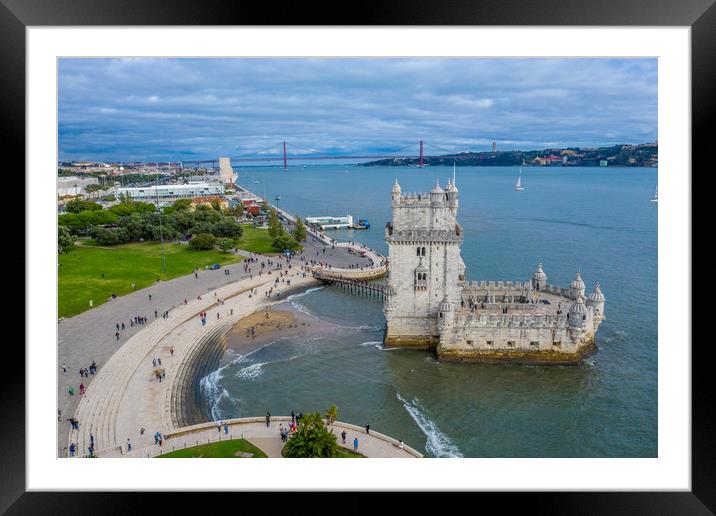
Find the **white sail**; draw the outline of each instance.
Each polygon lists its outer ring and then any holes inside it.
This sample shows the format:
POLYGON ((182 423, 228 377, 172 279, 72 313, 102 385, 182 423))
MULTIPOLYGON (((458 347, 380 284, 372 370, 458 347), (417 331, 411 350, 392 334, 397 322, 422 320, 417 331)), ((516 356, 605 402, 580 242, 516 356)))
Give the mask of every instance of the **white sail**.
POLYGON ((655 188, 654 194, 652 200, 651 198, 651 202, 658 202, 658 184, 655 188))
POLYGON ((520 174, 518 177, 518 179, 515 185, 515 190, 523 190, 522 184, 521 181, 521 168, 520 170, 520 174))

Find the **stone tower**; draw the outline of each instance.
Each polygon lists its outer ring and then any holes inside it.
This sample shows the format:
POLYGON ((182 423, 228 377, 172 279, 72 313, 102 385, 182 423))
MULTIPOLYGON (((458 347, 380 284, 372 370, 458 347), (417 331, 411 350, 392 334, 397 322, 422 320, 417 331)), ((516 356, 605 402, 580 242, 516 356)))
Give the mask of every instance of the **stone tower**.
POLYGON ((390 269, 385 294, 384 310, 387 323, 385 341, 386 345, 428 348, 436 347, 439 339, 441 308, 460 305, 462 287, 465 277, 465 266, 460 255, 460 246, 463 240, 463 230, 457 222, 458 190, 449 180, 446 189, 441 188, 438 181, 429 193, 403 193, 397 179, 391 191, 392 203, 392 223, 387 223, 385 237, 388 244, 390 269))

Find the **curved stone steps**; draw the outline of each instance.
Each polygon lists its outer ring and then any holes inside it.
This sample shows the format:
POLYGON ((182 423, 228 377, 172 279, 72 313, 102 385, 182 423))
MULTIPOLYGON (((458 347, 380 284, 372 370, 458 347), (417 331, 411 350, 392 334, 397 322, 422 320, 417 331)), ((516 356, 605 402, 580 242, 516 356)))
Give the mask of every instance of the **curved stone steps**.
POLYGON ((162 338, 172 331, 177 326, 196 316, 203 310, 208 310, 216 304, 216 299, 233 293, 237 290, 235 282, 216 290, 217 296, 204 297, 200 300, 196 299, 171 311, 168 319, 158 318, 151 322, 148 326, 131 337, 97 373, 79 404, 75 416, 80 423, 80 430, 70 432, 69 441, 84 447, 89 444, 89 432, 95 432, 95 449, 113 448, 114 435, 106 417, 117 407, 123 391, 106 387, 110 385, 121 385, 136 371, 136 366, 162 338), (102 398, 97 400, 97 395, 102 398))
MULTIPOLYGON (((143 361, 149 359, 154 349, 176 329, 183 326, 202 311, 208 311, 217 306, 217 301, 220 297, 227 301, 251 289, 267 286, 276 278, 264 275, 248 281, 242 280, 224 286, 203 296, 201 300, 196 299, 172 308, 167 319, 157 318, 127 340, 98 372, 93 379, 78 406, 75 416, 80 422, 80 431, 74 430, 69 433, 69 442, 77 442, 80 451, 86 451, 89 441, 90 431, 95 435, 95 452, 106 451, 106 455, 117 455, 123 444, 117 441, 117 415, 125 397, 127 387, 143 361)), ((263 300, 247 310, 238 310, 234 307, 235 314, 230 317, 223 317, 219 325, 208 323, 212 326, 210 330, 214 336, 242 317, 269 304, 286 300, 284 295, 280 300, 263 300)), ((162 389, 165 397, 162 413, 171 413, 171 398, 166 398, 166 392, 170 389, 162 389)), ((206 329, 201 327, 192 335, 199 338, 206 329)), ((299 281, 299 285, 293 285, 285 291, 288 293, 299 287, 303 282, 299 281)), ((171 419, 164 420, 171 424, 171 419)))

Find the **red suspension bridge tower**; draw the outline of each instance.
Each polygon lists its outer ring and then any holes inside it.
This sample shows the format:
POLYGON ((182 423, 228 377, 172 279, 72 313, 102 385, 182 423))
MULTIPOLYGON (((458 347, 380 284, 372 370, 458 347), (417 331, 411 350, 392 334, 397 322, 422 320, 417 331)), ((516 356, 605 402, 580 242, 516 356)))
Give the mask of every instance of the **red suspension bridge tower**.
POLYGON ((421 168, 424 167, 423 156, 423 140, 420 140, 420 146, 419 165, 417 165, 421 168))

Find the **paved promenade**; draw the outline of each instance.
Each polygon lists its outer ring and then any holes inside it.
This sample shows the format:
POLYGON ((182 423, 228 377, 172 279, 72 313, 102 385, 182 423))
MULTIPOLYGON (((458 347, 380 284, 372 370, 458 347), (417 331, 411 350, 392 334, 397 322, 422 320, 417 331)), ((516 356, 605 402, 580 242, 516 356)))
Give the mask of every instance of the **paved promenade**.
MULTIPOLYGON (((125 448, 109 451, 100 456, 141 458, 154 457, 161 454, 202 444, 224 440, 244 438, 259 448, 270 458, 280 458, 283 445, 279 435, 280 424, 287 428, 292 418, 284 416, 279 417, 273 416, 268 428, 263 417, 233 419, 224 421, 228 427, 228 434, 217 422, 204 423, 180 429, 175 432, 165 435, 166 440, 161 446, 151 443, 147 446, 135 447, 128 454, 125 448)), ((422 454, 406 445, 401 449, 397 440, 371 429, 370 435, 366 434, 365 429, 351 424, 335 421, 330 428, 337 438, 339 444, 347 449, 353 450, 353 440, 356 436, 359 441, 358 452, 368 457, 393 458, 421 458, 422 454), (346 433, 346 445, 341 444, 341 433, 344 429, 346 433)))
POLYGON ((292 292, 306 288, 318 282, 308 273, 294 268, 284 270, 284 275, 279 276, 279 271, 234 282, 177 307, 168 319, 158 318, 132 337, 115 353, 98 373, 79 403, 75 417, 80 423, 80 430, 71 430, 68 441, 77 443, 81 451, 87 450, 93 435, 97 455, 110 454, 125 443, 128 438, 139 448, 152 444, 155 431, 165 434, 176 430, 172 411, 178 406, 174 398, 181 394, 181 382, 186 379, 178 374, 186 362, 191 360, 196 347, 202 344, 208 338, 222 334, 240 319, 271 304, 283 301, 292 292), (164 370, 165 376, 161 382, 154 374, 158 367, 164 370), (198 314, 203 311, 207 312, 206 324, 202 324, 198 314), (271 297, 265 296, 270 287, 275 287, 271 297), (152 362, 158 357, 162 365, 152 362), (290 280, 290 286, 281 281, 290 280))

